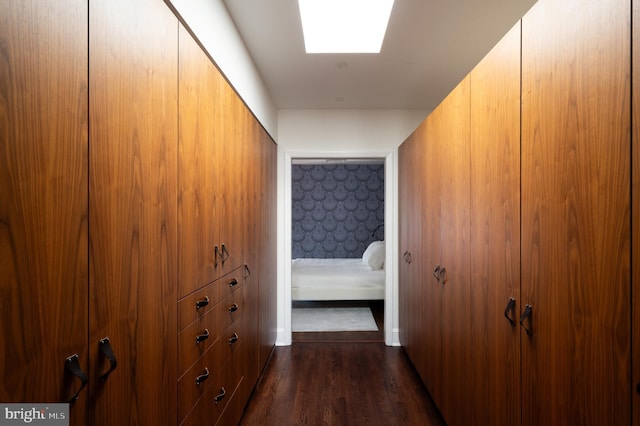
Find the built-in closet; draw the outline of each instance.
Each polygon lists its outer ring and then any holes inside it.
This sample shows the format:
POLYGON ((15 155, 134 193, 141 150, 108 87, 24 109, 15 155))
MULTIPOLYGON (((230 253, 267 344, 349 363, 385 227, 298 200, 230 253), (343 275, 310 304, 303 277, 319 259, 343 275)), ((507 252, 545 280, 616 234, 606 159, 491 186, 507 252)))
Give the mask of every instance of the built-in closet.
POLYGON ((275 343, 276 145, 166 2, 152 0, 95 2, 22 0, 5 2, 0 7, 0 243, 0 315, 2 326, 0 337, 0 401, 22 403, 70 402, 70 424, 112 425, 133 424, 236 424, 275 343))
POLYGON ((631 59, 640 56, 631 50, 631 3, 627 1, 576 1, 540 0, 399 148, 400 280, 400 340, 449 425, 638 424, 639 377, 637 362, 638 342, 638 298, 632 299, 631 269, 638 271, 637 249, 632 263, 632 210, 637 225, 637 208, 631 208, 633 163, 633 206, 637 204, 639 160, 631 160, 638 137, 631 137, 631 59))

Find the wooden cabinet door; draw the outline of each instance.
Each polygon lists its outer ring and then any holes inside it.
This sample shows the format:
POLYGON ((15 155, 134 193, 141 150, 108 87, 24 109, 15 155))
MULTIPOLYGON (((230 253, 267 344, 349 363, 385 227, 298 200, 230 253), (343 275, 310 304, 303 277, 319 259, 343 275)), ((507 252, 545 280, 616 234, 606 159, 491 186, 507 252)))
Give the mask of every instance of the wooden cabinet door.
POLYGON ((630 190, 630 8, 630 1, 572 0, 540 0, 522 20, 522 304, 532 305, 532 316, 524 322, 533 334, 522 334, 523 424, 557 424, 630 425, 630 334, 630 190))
POLYGON ((640 30, 637 25, 640 21, 640 2, 635 0, 632 4, 632 19, 633 25, 632 44, 633 48, 632 55, 632 109, 633 113, 632 120, 632 209, 632 272, 632 311, 633 315, 632 338, 633 369, 632 376, 633 409, 632 424, 640 426, 640 288, 640 30))
POLYGON ((220 94, 218 108, 215 116, 217 132, 215 141, 219 146, 219 153, 217 165, 219 184, 219 198, 220 246, 224 256, 220 262, 220 273, 224 274, 242 265, 245 233, 243 219, 247 215, 243 212, 246 207, 243 188, 245 174, 242 169, 247 166, 243 158, 244 148, 247 142, 250 115, 242 101, 227 82, 220 76, 219 80, 220 94))
POLYGON ((177 264, 178 62, 178 21, 165 4, 154 0, 90 2, 90 196, 90 354, 95 362, 91 371, 92 399, 89 425, 153 424, 164 425, 177 424, 177 264), (100 338, 108 337, 118 362, 117 367, 105 381, 99 380, 110 365, 98 351, 100 338))
POLYGON ((441 124, 444 116, 441 109, 437 108, 425 121, 419 136, 422 153, 422 167, 421 181, 416 192, 422 200, 420 221, 421 249, 419 261, 421 265, 420 277, 419 318, 417 331, 418 347, 420 348, 419 371, 436 404, 441 408, 442 400, 442 289, 434 275, 436 267, 441 267, 441 217, 442 163, 440 159, 442 146, 440 142, 443 130, 441 124))
POLYGON ((419 337, 423 324, 421 319, 422 305, 422 282, 421 271, 422 267, 421 242, 421 195, 423 156, 423 145, 420 139, 421 131, 419 127, 399 148, 398 154, 399 222, 399 246, 401 255, 399 261, 399 287, 400 341, 419 373, 423 375, 424 367, 420 361, 422 349, 419 345, 419 337))
POLYGON ((517 322, 520 314, 520 63, 520 23, 518 23, 470 73, 471 95, 471 178, 471 240, 471 286, 469 331, 472 339, 469 379, 471 391, 470 403, 473 422, 477 424, 496 425, 516 425, 520 423, 520 327, 517 322), (513 324, 504 315, 512 297, 514 301, 507 313, 513 324))
MULTIPOLYGON (((88 287, 88 159, 87 155, 88 85, 87 6, 86 1, 60 1, 17 0, 0 2, 0 149, 0 299, 0 363, 2 370, 0 381, 0 402, 67 402, 81 384, 65 369, 65 358, 77 353, 84 373, 88 371, 87 337, 88 333, 88 308, 86 303, 88 287)), ((71 408, 71 424, 86 424, 87 393, 85 389, 71 408)))
POLYGON ((218 265, 222 263, 219 255, 220 245, 219 239, 220 213, 218 206, 220 195, 218 160, 220 154, 215 117, 219 104, 216 100, 220 95, 219 72, 202 49, 184 27, 180 24, 179 41, 179 165, 178 233, 179 249, 179 286, 178 297, 183 297, 211 282, 220 276, 218 265))
POLYGON ((277 146, 264 129, 260 128, 260 147, 262 154, 261 161, 263 165, 261 184, 259 190, 262 195, 261 212, 260 210, 261 220, 260 236, 261 240, 259 258, 260 265, 259 288, 259 371, 263 370, 272 352, 277 336, 277 231, 277 146))
MULTIPOLYGON (((438 107, 439 113, 435 117, 436 138, 430 138, 430 142, 438 146, 438 154, 434 157, 427 157, 439 165, 440 177, 440 262, 441 268, 437 285, 441 300, 441 314, 440 323, 441 343, 442 401, 440 407, 443 415, 451 425, 460 425, 473 423, 474 419, 470 418, 469 402, 471 398, 469 383, 471 354, 470 313, 470 262, 469 258, 470 170, 470 86, 468 75, 447 97, 438 107)), ((426 203, 430 202, 431 198, 427 196, 426 203)))

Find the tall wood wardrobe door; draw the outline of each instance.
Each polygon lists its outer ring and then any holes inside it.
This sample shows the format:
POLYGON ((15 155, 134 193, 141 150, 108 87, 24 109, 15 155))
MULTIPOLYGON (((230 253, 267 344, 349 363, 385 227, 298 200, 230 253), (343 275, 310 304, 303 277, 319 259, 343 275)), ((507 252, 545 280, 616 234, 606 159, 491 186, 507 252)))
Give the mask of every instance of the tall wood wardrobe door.
POLYGON ((470 325, 472 356, 470 360, 471 418, 475 424, 496 425, 516 425, 520 423, 520 328, 518 324, 520 296, 520 32, 519 21, 470 73, 471 95, 471 216, 471 270, 470 325))
POLYGON ((439 106, 425 120, 418 136, 422 152, 423 172, 420 176, 421 180, 415 193, 422 199, 420 220, 421 224, 420 232, 421 236, 420 277, 421 294, 419 299, 419 322, 416 330, 419 350, 418 361, 422 368, 418 370, 437 405, 442 406, 442 294, 438 276, 441 265, 441 217, 440 196, 442 188, 442 163, 440 159, 442 145, 439 142, 442 136, 439 132, 444 115, 439 106))
POLYGON ((640 22, 640 1, 633 1, 632 19, 633 25, 632 44, 633 48, 632 55, 632 68, 633 72, 632 81, 632 109, 633 113, 632 122, 633 133, 632 138, 632 211, 633 215, 632 220, 632 269, 633 285, 632 283, 633 341, 632 349, 633 359, 632 389, 633 397, 633 425, 640 425, 640 30, 638 26, 640 22))
POLYGON ((246 231, 243 223, 245 203, 243 185, 243 179, 246 175, 242 169, 247 166, 243 159, 244 147, 249 136, 246 131, 250 126, 249 119, 250 115, 245 106, 233 89, 220 75, 219 80, 220 94, 220 103, 215 115, 216 127, 219 131, 216 138, 220 151, 217 166, 219 173, 219 199, 220 241, 222 253, 220 268, 221 274, 228 272, 242 265, 243 260, 244 236, 246 231))
MULTIPOLYGON (((88 288, 88 205, 87 184, 88 180, 87 135, 88 81, 87 6, 85 1, 59 1, 18 0, 0 2, 0 149, 0 299, 0 402, 66 402, 82 385, 65 367, 67 357, 77 354, 79 367, 88 372, 87 337, 88 309, 86 301, 88 288)), ((87 393, 85 389, 71 409, 71 423, 85 424, 87 393)))
POLYGON ((424 365, 419 361, 422 350, 419 345, 419 334, 423 323, 421 318, 422 290, 423 284, 421 274, 422 265, 421 242, 421 205, 420 186, 423 181, 423 176, 422 172, 424 168, 423 153, 424 146, 419 136, 424 123, 399 147, 398 153, 399 223, 399 245, 401 256, 399 260, 399 293, 400 339, 402 345, 420 374, 424 373, 424 365))
POLYGON ((591 0, 539 0, 522 20, 522 305, 531 305, 531 314, 522 322, 529 332, 522 332, 523 423, 532 425, 551 424, 630 425, 630 323, 630 97, 630 2, 591 0))
POLYGON ((154 0, 91 1, 90 6, 90 254, 90 353, 96 363, 90 374, 94 384, 89 425, 151 424, 164 425, 177 424, 177 341, 177 282, 177 154, 178 21, 165 4, 154 0), (106 377, 111 365, 103 338, 109 338, 109 344, 117 361, 117 367, 106 377))
POLYGON ((476 420, 469 417, 470 389, 468 385, 470 373, 469 368, 471 353, 469 326, 470 322, 470 281, 469 235, 470 189, 469 175, 470 171, 470 84, 468 75, 447 97, 439 106, 440 114, 435 116, 438 120, 435 124, 437 139, 431 141, 439 146, 438 156, 428 158, 440 165, 440 268, 437 286, 441 294, 441 308, 442 394, 441 412, 451 425, 469 424, 476 420))
POLYGON ((220 96, 219 73, 211 61, 187 30, 180 24, 179 37, 179 153, 178 167, 179 173, 178 224, 179 288, 178 297, 183 297, 213 281, 219 276, 218 266, 221 262, 219 254, 221 249, 219 239, 220 213, 218 208, 219 194, 219 171, 217 165, 219 154, 216 123, 214 117, 219 107, 217 100, 220 96))

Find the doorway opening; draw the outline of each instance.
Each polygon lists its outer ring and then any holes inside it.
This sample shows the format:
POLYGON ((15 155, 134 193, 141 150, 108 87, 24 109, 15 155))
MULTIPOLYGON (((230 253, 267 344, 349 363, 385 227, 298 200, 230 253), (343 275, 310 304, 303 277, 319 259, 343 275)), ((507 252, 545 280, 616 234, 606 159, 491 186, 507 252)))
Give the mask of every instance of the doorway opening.
POLYGON ((385 229, 386 205, 385 158, 291 158, 290 212, 291 216, 290 238, 291 256, 290 268, 291 278, 291 330, 292 342, 313 341, 385 341, 386 256, 385 229))

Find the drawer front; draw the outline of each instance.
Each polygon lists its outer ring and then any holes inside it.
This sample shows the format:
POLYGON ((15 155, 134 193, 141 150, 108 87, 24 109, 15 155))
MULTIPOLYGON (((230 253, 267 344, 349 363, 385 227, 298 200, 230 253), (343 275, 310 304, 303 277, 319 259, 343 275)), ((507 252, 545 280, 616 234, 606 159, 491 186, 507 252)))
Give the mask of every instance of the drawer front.
POLYGON ((219 312, 222 308, 220 304, 216 305, 196 321, 192 323, 178 334, 178 370, 180 375, 187 371, 209 348, 213 346, 218 338, 220 331, 217 326, 221 313, 219 312))
POLYGON ((246 269, 243 265, 243 267, 238 268, 221 278, 221 279, 215 282, 218 287, 219 294, 220 300, 235 293, 241 288, 244 281, 244 276, 246 269))
POLYGON ((245 323, 244 318, 240 318, 231 325, 223 332, 213 348, 216 352, 216 358, 220 363, 225 364, 231 360, 242 345, 246 338, 245 323))
POLYGON ((178 381, 178 417, 180 420, 184 419, 194 406, 198 400, 202 397, 215 380, 215 376, 222 370, 220 368, 216 369, 216 351, 210 348, 178 381))
POLYGON ((239 318, 247 316, 245 301, 245 285, 240 285, 232 294, 223 299, 220 303, 218 322, 218 328, 221 332, 226 329, 239 319, 239 318))
POLYGON ((193 409, 181 424, 185 426, 211 424, 216 424, 227 407, 232 400, 244 377, 242 373, 242 357, 238 357, 238 360, 232 360, 225 365, 219 373, 214 375, 211 385, 205 390, 203 395, 198 401, 193 409))
POLYGON ((181 331, 189 325, 200 318, 201 318, 215 306, 220 299, 219 296, 219 290, 220 286, 216 285, 216 282, 213 282, 201 289, 182 299, 178 302, 178 331, 181 331))
POLYGON ((194 321, 202 317, 218 303, 221 299, 237 292, 244 280, 243 275, 244 267, 240 267, 221 278, 205 286, 201 289, 179 300, 178 305, 178 331, 181 331, 194 321))

